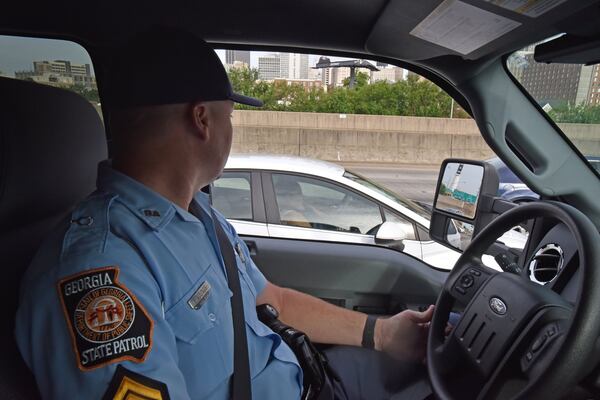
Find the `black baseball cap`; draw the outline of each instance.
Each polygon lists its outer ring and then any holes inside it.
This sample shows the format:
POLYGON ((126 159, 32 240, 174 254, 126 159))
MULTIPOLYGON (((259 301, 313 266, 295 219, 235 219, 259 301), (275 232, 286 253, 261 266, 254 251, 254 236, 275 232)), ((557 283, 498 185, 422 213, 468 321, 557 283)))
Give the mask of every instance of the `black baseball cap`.
POLYGON ((222 63, 212 47, 203 40, 192 33, 178 29, 161 27, 152 29, 137 35, 116 53, 108 72, 108 78, 105 86, 109 95, 111 106, 118 109, 124 109, 142 106, 173 104, 200 101, 232 100, 237 103, 258 107, 263 105, 262 101, 233 92, 232 87, 222 63))

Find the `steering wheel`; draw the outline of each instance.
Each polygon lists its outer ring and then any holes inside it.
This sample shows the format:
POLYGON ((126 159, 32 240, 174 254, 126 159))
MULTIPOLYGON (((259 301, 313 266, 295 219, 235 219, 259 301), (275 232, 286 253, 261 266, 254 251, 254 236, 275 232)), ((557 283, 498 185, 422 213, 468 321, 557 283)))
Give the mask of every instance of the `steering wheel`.
POLYGON ((519 206, 499 216, 476 236, 458 260, 438 297, 430 328, 427 347, 428 370, 433 392, 441 399, 557 399, 569 392, 595 365, 598 353, 596 343, 600 335, 600 235, 596 227, 583 213, 572 207, 558 202, 539 201, 519 206), (571 304, 552 289, 532 282, 524 276, 494 270, 482 265, 481 256, 504 232, 526 220, 539 217, 555 219, 564 224, 574 237, 578 251, 580 279, 576 304, 571 304), (464 305, 464 311, 460 320, 449 335, 444 336, 450 311, 457 304, 464 305))

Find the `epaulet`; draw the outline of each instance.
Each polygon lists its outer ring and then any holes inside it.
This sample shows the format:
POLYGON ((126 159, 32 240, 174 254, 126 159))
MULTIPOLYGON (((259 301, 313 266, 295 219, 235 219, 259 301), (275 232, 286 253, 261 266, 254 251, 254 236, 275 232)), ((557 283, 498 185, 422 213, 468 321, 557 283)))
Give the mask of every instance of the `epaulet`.
POLYGON ((100 254, 104 252, 110 228, 109 221, 109 210, 113 201, 117 196, 116 194, 100 192, 95 192, 79 203, 73 211, 70 218, 70 225, 65 234, 62 247, 61 258, 74 254, 96 252, 100 254))

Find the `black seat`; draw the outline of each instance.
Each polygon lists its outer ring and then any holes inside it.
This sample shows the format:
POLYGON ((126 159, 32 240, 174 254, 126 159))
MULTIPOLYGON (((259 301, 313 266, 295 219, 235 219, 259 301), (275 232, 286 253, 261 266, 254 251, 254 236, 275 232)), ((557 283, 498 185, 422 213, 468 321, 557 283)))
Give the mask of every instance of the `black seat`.
MULTIPOLYGON (((79 96, 65 90, 12 79, 0 78, 0 253, 1 277, 0 303, 4 309, 0 325, 0 399, 38 399, 39 395, 33 378, 19 354, 14 339, 14 317, 18 302, 18 293, 20 279, 44 237, 55 225, 81 199, 94 190, 97 163, 108 156, 104 127, 97 113, 91 104, 79 96)), ((52 348, 47 354, 51 358, 52 348)))

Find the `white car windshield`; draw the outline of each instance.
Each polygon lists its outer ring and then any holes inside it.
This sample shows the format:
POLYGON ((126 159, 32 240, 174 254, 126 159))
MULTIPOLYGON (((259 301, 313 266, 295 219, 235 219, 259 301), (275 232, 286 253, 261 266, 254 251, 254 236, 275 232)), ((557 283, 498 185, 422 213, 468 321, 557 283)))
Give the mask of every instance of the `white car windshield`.
POLYGON ((344 174, 345 177, 370 189, 380 194, 423 217, 429 220, 431 217, 431 213, 424 207, 370 180, 358 174, 347 170, 344 174))

